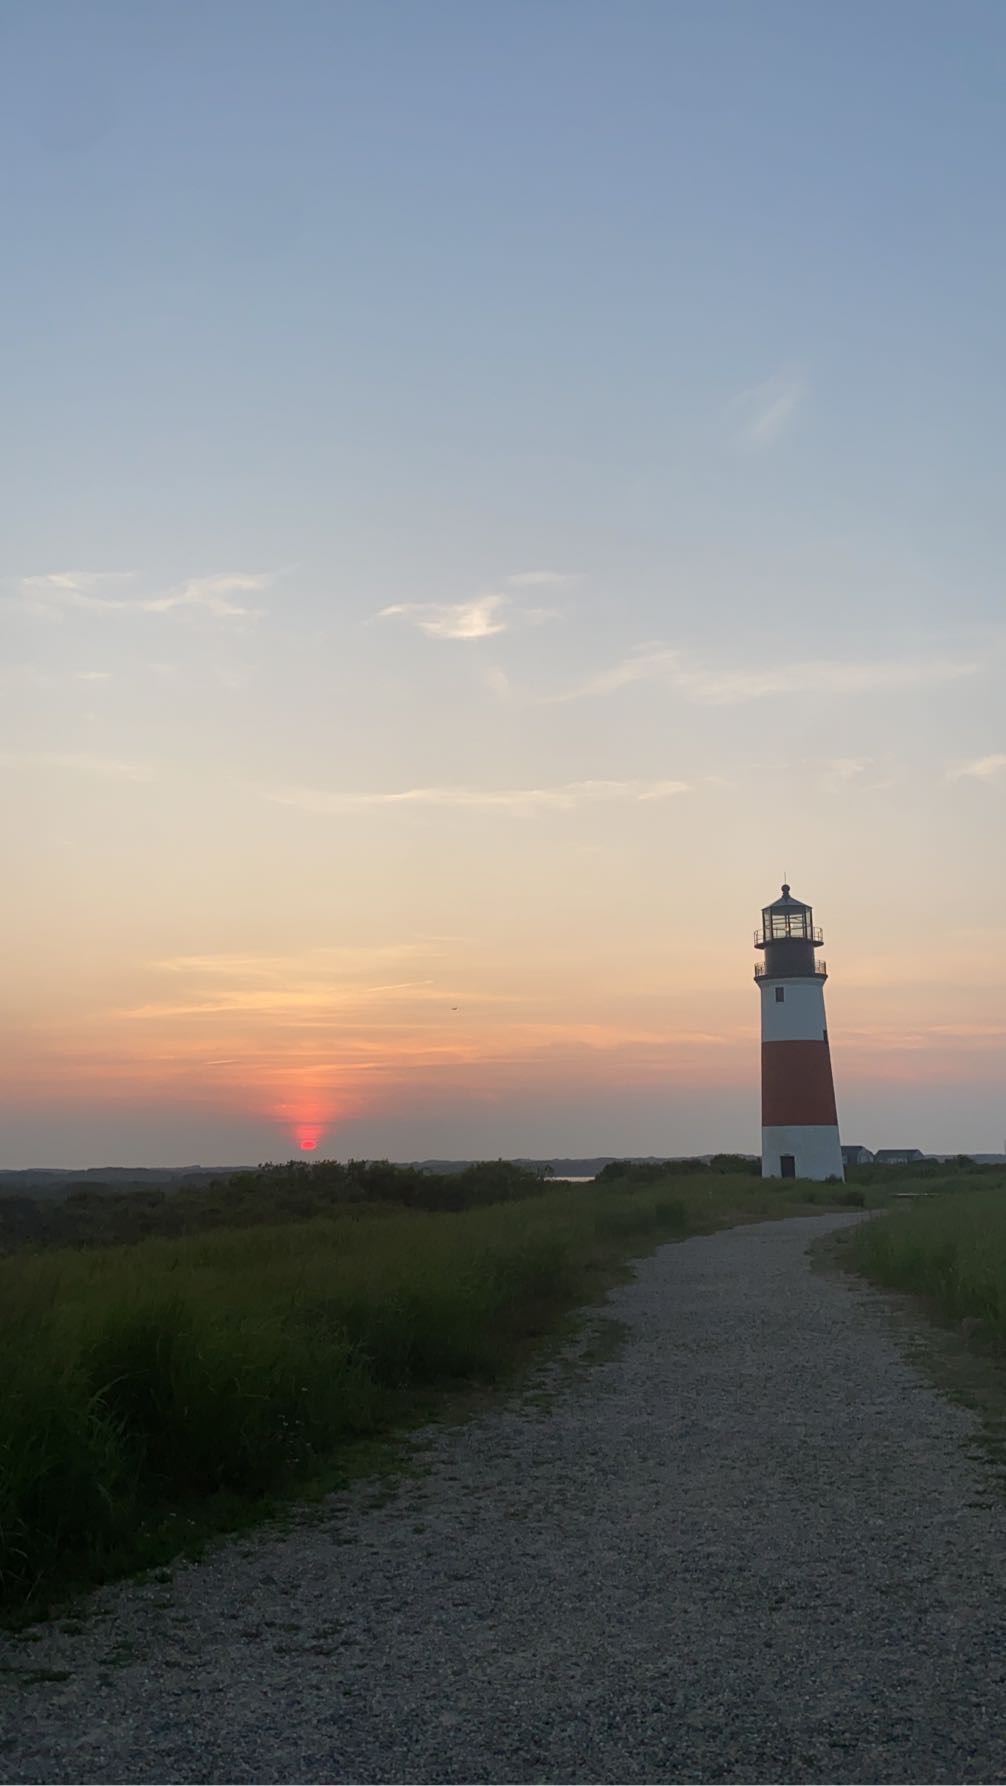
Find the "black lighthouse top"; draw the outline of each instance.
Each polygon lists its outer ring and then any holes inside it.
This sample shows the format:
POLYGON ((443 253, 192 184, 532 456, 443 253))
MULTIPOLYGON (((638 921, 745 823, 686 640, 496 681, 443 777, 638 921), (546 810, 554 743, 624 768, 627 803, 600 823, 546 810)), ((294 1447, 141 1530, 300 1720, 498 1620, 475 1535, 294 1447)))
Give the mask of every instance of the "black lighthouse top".
POLYGON ((762 910, 762 929, 754 934, 755 947, 765 951, 764 965, 755 970, 758 978, 801 976, 823 976, 825 969, 815 960, 815 949, 823 943, 822 931, 814 926, 812 908, 793 897, 789 885, 784 883, 780 897, 762 910))

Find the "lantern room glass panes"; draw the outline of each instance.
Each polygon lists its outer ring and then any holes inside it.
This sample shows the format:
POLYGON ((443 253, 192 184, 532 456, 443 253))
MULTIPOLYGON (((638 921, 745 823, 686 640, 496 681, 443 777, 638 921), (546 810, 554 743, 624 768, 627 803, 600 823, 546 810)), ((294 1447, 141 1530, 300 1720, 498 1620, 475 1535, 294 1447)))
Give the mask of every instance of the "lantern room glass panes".
POLYGON ((766 941, 793 939, 804 941, 814 941, 811 909, 795 910, 781 910, 768 908, 763 912, 764 928, 764 937, 766 941))

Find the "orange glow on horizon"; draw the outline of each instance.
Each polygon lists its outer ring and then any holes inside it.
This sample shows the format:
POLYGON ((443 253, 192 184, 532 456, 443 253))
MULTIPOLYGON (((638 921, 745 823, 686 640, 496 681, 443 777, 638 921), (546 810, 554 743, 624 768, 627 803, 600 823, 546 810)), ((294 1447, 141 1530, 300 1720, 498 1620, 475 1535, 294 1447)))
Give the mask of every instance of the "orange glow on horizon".
MULTIPOLYGON (((465 1149, 520 1147, 529 1122, 541 1133, 552 1103, 561 1129, 625 1101, 625 1127, 602 1146, 693 1148, 706 1139, 689 1128, 692 1100, 718 1097, 736 1127, 753 1123, 759 1082, 757 1006, 746 942, 714 959, 660 936, 660 947, 621 931, 587 958, 584 939, 547 936, 527 955, 506 935, 494 944, 435 938, 421 944, 190 954, 137 961, 113 988, 81 986, 65 1011, 31 1002, 22 986, 17 1009, 33 1011, 31 1025, 0 1035, 5 1100, 17 1113, 48 1114, 56 1094, 63 1112, 107 1110, 110 1136, 132 1105, 158 1123, 163 1108, 175 1108, 197 1128, 217 1113, 233 1135, 243 1118, 254 1125, 264 1155, 312 1161, 342 1149, 448 1151, 438 1138, 464 1123, 465 1149), (635 1142, 635 1126, 647 1122, 649 1140, 635 1142), (399 955, 416 978, 398 979, 399 955)), ((873 954, 846 936, 827 994, 838 1105, 850 1125, 882 1085, 894 1096, 921 1086, 954 1107, 961 1087, 994 1099, 1006 1043, 999 982, 987 972, 990 940, 984 932, 969 952, 963 943, 939 959, 953 981, 952 993, 931 983, 932 961, 913 948, 873 954)))

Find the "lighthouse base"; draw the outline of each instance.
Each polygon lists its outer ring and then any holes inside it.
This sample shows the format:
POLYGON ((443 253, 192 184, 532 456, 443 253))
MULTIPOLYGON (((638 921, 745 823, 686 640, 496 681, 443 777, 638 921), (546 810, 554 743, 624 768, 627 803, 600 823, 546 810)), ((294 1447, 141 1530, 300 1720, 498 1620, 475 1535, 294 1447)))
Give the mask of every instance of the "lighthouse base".
POLYGON ((765 1127, 762 1131, 762 1178, 791 1177, 822 1181, 830 1179, 844 1180, 844 1171, 838 1127, 828 1124, 765 1127))

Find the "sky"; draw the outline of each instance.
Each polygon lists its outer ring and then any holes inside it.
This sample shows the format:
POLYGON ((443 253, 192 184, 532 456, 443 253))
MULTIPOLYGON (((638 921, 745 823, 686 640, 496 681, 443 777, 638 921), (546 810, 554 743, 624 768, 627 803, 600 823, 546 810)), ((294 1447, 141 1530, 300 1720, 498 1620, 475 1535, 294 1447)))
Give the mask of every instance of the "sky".
POLYGON ((1006 1137, 1006 619, 1003 602, 1004 10, 998 1, 510 0, 6 0, 0 14, 2 218, 0 481, 0 818, 3 824, 0 1165, 220 1164, 289 1157, 304 1141, 338 1158, 758 1151, 758 1016, 751 934, 785 874, 824 928, 829 1024, 843 1137, 868 1146, 998 1150, 1006 1137))

